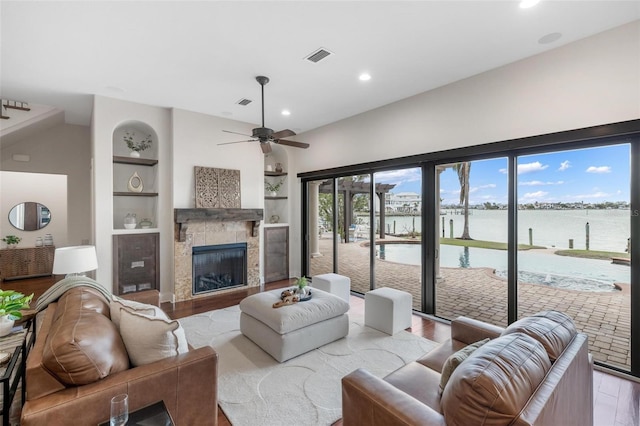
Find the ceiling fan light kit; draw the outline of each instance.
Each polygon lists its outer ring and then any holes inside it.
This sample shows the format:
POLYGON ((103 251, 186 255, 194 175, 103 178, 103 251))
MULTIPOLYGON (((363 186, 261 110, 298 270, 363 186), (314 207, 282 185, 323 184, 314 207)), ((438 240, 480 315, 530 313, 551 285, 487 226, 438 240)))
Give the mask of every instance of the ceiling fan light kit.
POLYGON ((297 134, 290 129, 286 129, 276 132, 269 128, 266 128, 264 122, 264 86, 270 81, 268 77, 264 76, 257 76, 256 80, 261 86, 262 118, 261 127, 252 129, 252 135, 247 135, 236 132, 225 130, 223 132, 235 134, 239 134, 245 136, 249 136, 253 139, 232 142, 221 143, 217 145, 224 145, 247 142, 259 142, 262 152, 265 154, 272 153, 271 142, 282 145, 305 149, 309 147, 309 144, 301 142, 286 140, 281 138, 289 137, 297 134))

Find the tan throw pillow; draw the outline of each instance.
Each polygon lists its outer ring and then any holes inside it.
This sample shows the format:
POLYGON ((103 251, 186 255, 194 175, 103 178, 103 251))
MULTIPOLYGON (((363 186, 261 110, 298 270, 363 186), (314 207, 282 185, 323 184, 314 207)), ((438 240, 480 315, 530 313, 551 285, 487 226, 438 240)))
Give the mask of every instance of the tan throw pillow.
POLYGON ((156 306, 120 298, 114 295, 110 304, 110 316, 112 321, 118 330, 120 329, 120 319, 121 315, 120 310, 123 308, 142 314, 164 319, 168 319, 167 315, 160 308, 156 306))
POLYGON ((489 341, 491 339, 487 338, 464 347, 448 357, 443 366, 441 374, 441 379, 439 387, 440 394, 442 394, 446 385, 448 382, 451 375, 455 369, 477 349, 489 341))
POLYGON ((158 318, 121 308, 120 332, 132 365, 137 366, 148 364, 169 357, 188 352, 188 345, 184 330, 178 321, 158 318))

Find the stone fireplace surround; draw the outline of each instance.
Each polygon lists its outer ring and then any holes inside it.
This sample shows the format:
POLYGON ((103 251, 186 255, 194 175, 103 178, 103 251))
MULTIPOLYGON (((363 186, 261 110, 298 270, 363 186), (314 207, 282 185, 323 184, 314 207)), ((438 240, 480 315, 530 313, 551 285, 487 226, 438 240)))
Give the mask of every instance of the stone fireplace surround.
POLYGON ((264 216, 263 209, 228 209, 197 208, 193 209, 174 209, 175 230, 174 241, 174 290, 176 302, 191 300, 206 297, 212 297, 230 291, 237 290, 237 288, 198 295, 192 295, 192 248, 195 246, 214 245, 243 242, 247 242, 247 287, 260 286, 260 248, 259 225, 264 216))

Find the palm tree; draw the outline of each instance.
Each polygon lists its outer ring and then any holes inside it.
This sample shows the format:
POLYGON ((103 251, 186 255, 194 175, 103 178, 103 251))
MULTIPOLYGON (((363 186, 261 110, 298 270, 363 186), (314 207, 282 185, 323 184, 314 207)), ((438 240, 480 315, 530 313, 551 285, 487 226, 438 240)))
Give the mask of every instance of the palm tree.
POLYGON ((469 226, 468 222, 469 210, 469 180, 471 164, 470 162, 465 162, 461 163, 457 163, 453 166, 457 173, 461 188, 460 195, 460 204, 464 204, 464 223, 463 232, 460 239, 467 240, 472 239, 469 234, 469 226))

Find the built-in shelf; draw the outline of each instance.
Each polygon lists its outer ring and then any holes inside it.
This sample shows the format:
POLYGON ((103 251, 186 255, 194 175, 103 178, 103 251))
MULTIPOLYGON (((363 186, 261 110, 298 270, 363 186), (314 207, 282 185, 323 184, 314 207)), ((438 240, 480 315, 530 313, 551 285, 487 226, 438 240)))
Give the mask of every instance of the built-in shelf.
POLYGON ((265 171, 264 174, 266 176, 278 177, 281 176, 287 176, 287 172, 281 172, 269 171, 265 171))
POLYGON ((153 166, 158 164, 158 160, 154 159, 147 159, 130 157, 120 156, 113 156, 113 163, 126 164, 136 165, 153 166))
POLYGON ((264 196, 265 200, 285 200, 289 198, 285 196, 274 196, 276 197, 270 196, 264 196))
POLYGON ((132 192, 114 192, 113 195, 116 196, 123 196, 144 197, 157 197, 159 193, 155 192, 142 192, 138 193, 132 192))

